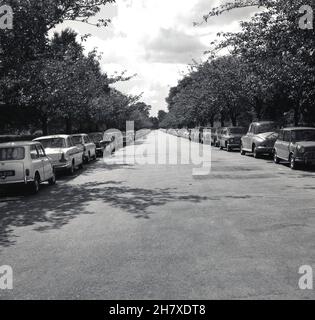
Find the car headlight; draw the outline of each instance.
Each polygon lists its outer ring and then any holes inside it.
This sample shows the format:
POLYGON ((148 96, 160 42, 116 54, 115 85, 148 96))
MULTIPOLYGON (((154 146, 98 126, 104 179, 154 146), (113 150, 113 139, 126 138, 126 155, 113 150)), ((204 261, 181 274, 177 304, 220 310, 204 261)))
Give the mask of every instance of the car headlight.
POLYGON ((305 148, 304 147, 299 145, 297 148, 297 151, 301 154, 305 153, 305 148))

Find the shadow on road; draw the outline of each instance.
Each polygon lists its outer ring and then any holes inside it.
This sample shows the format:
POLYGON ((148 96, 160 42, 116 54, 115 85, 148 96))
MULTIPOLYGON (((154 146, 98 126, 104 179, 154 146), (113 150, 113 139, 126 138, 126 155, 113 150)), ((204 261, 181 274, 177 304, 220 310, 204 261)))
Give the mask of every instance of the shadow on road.
POLYGON ((93 201, 98 201, 100 205, 105 204, 115 208, 121 209, 137 218, 143 218, 148 219, 152 213, 149 209, 154 206, 162 206, 169 202, 180 201, 184 201, 197 203, 208 199, 199 196, 180 194, 174 189, 152 189, 132 188, 124 185, 125 182, 109 181, 107 182, 91 182, 78 185, 62 184, 51 187, 47 185, 43 185, 40 193, 35 196, 29 196, 11 201, 0 202, 0 246, 10 246, 15 244, 14 228, 18 227, 33 226, 35 231, 44 232, 48 230, 61 228, 67 224, 73 219, 82 214, 93 214, 88 208, 89 203, 93 201))

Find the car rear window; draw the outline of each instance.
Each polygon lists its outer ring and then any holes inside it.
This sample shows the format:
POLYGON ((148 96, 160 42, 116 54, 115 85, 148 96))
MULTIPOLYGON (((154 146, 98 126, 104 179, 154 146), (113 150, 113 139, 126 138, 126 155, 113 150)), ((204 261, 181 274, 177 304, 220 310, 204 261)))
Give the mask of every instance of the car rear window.
POLYGON ((231 134, 245 134, 247 130, 244 128, 230 128, 229 131, 231 134))
POLYGON ((0 148, 0 161, 6 161, 23 160, 25 157, 25 151, 24 147, 15 147, 11 148, 0 148))
POLYGON ((66 148, 66 143, 64 138, 51 138, 47 139, 41 139, 39 140, 45 149, 50 148, 66 148))
POLYGON ((80 136, 72 136, 72 140, 75 145, 82 144, 82 137, 80 136))

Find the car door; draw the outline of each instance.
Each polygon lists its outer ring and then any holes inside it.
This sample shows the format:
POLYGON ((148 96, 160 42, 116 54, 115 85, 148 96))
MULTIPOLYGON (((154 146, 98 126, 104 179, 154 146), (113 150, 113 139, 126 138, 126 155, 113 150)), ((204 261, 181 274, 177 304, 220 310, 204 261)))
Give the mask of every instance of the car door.
POLYGON ((33 170, 32 175, 33 179, 35 176, 35 172, 38 171, 41 179, 43 181, 45 180, 44 165, 40 156, 37 148, 36 145, 32 145, 30 148, 30 152, 32 163, 33 170))
POLYGON ((289 158, 290 153, 291 135, 291 131, 284 131, 283 139, 283 143, 281 149, 281 158, 288 160, 289 158))
POLYGON ((84 145, 86 146, 87 152, 89 152, 91 157, 93 157, 95 154, 95 147, 94 142, 93 144, 87 135, 83 137, 84 141, 84 145))
POLYGON ((283 142, 284 135, 284 131, 282 130, 280 130, 278 138, 275 144, 275 150, 277 154, 278 158, 283 158, 283 150, 284 140, 283 142))
POLYGON ((252 150, 252 142, 254 135, 255 129, 255 125, 252 124, 250 127, 248 132, 246 136, 244 136, 242 142, 243 140, 243 148, 247 150, 252 150))
POLYGON ((74 159, 76 167, 77 166, 81 164, 82 164, 83 160, 83 155, 84 151, 83 150, 83 146, 77 146, 75 145, 70 137, 68 137, 67 140, 67 146, 70 150, 70 152, 72 159, 74 159))
POLYGON ((53 169, 51 163, 51 162, 48 157, 47 157, 43 148, 41 145, 37 145, 36 147, 39 155, 39 157, 42 163, 44 176, 43 180, 47 180, 51 178, 53 175, 53 169))

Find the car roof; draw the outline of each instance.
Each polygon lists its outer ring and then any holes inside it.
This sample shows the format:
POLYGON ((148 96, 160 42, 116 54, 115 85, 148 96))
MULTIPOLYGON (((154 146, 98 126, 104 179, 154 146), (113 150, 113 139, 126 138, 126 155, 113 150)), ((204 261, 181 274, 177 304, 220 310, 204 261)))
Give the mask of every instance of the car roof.
POLYGON ((313 127, 293 127, 289 128, 285 128, 281 130, 288 131, 292 131, 307 130, 315 130, 315 128, 313 127))
POLYGON ((41 142, 31 141, 15 141, 17 142, 12 142, 0 143, 0 148, 5 148, 20 147, 31 146, 35 145, 39 145, 40 143, 41 142))
POLYGON ((82 136, 80 137, 84 136, 87 136, 87 134, 81 133, 79 134, 73 134, 71 135, 72 137, 77 136, 75 137, 82 136))
POLYGON ((253 122, 254 125, 259 125, 270 124, 274 124, 277 122, 273 121, 256 121, 258 122, 253 122))
POLYGON ((39 141, 45 139, 51 139, 62 138, 66 139, 70 136, 68 135, 52 135, 50 136, 44 136, 34 139, 34 141, 39 141))

